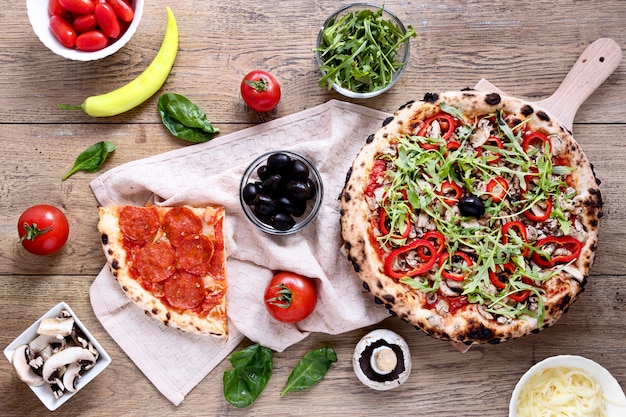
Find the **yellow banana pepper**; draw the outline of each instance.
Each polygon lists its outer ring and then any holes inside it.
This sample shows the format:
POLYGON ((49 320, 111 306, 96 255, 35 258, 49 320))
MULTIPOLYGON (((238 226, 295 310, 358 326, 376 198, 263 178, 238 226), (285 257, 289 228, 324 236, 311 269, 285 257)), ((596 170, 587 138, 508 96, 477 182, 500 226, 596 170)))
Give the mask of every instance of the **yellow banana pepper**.
POLYGON ((174 15, 170 8, 166 6, 168 19, 163 41, 159 51, 149 66, 136 78, 127 84, 115 90, 105 94, 88 97, 80 106, 58 105, 59 108, 68 109, 81 109, 87 114, 93 117, 106 117, 118 115, 132 109, 141 104, 155 94, 165 82, 170 72, 176 58, 178 47, 178 29, 174 15))

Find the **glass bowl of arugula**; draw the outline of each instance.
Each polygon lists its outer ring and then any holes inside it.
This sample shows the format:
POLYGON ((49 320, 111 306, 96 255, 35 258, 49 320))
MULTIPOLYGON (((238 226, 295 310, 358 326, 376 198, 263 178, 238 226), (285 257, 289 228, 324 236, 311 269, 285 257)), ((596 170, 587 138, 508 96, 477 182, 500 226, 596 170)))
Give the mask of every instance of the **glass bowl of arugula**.
POLYGON ((322 76, 318 82, 321 88, 333 89, 344 96, 363 99, 377 96, 392 88, 406 70, 410 56, 410 38, 417 34, 409 24, 406 28, 396 15, 383 7, 368 3, 354 3, 342 7, 329 16, 320 29, 314 51, 322 76))

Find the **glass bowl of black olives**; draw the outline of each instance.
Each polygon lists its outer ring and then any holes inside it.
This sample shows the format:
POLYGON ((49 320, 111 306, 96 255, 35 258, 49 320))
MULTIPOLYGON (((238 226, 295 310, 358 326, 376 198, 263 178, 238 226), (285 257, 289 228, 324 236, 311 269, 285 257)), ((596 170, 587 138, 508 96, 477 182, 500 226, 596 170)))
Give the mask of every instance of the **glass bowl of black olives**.
POLYGON ((294 233, 304 228, 316 215, 321 205, 323 194, 323 185, 319 172, 309 160, 301 155, 290 151, 281 150, 266 153, 260 156, 249 165, 242 178, 240 186, 240 199, 243 210, 249 220, 261 230, 267 233, 277 235, 284 235, 294 233))

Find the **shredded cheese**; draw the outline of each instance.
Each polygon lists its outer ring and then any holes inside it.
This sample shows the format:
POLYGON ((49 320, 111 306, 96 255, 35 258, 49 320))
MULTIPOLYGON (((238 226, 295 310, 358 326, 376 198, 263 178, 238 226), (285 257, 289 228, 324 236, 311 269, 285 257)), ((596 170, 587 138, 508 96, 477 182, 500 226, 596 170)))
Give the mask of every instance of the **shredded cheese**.
POLYGON ((522 388, 517 405, 517 417, 607 417, 606 403, 602 389, 596 380, 581 369, 564 366, 557 366, 551 368, 547 368, 532 376, 522 388))

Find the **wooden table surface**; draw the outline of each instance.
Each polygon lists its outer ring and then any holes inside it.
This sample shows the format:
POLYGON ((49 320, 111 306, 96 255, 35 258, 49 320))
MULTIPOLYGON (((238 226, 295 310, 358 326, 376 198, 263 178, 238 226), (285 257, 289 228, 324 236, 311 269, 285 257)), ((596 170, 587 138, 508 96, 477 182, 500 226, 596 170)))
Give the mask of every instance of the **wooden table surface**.
MULTIPOLYGON (((315 334, 274 357, 274 375, 256 404, 240 410, 227 403, 222 394, 222 373, 231 366, 225 361, 194 388, 178 408, 161 395, 108 335, 92 312, 88 288, 105 262, 97 230, 97 203, 88 185, 98 174, 78 173, 65 181, 60 180, 81 150, 102 139, 114 142, 117 148, 101 172, 130 161, 189 146, 168 134, 162 125, 156 110, 157 95, 165 91, 181 93, 205 109, 211 122, 225 134, 268 120, 288 115, 340 97, 317 87, 319 74, 311 50, 321 23, 342 3, 326 0, 268 2, 262 5, 243 1, 169 0, 179 25, 180 44, 175 66, 160 93, 130 112, 104 120, 56 108, 56 103, 81 103, 86 97, 114 89, 139 75, 157 53, 165 27, 165 2, 146 2, 143 19, 133 39, 115 55, 97 62, 74 62, 55 55, 42 45, 29 26, 24 1, 4 2, 0 14, 0 179, 0 315, 2 319, 0 344, 3 348, 47 310, 62 300, 68 303, 114 359, 112 365, 54 414, 78 416, 348 415, 475 416, 506 416, 513 386, 531 365, 551 355, 578 354, 600 362, 626 387, 626 273, 626 121, 626 65, 622 64, 580 108, 572 130, 602 180, 604 208, 598 253, 585 294, 555 326, 538 334, 495 346, 475 347, 463 355, 446 342, 436 340, 392 317, 373 327, 391 328, 402 335, 410 345, 414 367, 408 382, 392 391, 375 392, 360 384, 352 371, 351 356, 356 343, 371 327, 336 336, 315 334), (68 216, 71 229, 70 240, 60 253, 46 257, 30 256, 17 242, 16 222, 23 209, 40 202, 59 206, 68 216), (334 346, 339 358, 322 382, 308 391, 278 397, 289 372, 306 351, 322 345, 334 346), (247 109, 239 96, 239 81, 248 71, 258 68, 271 71, 281 82, 283 94, 278 110, 262 117, 247 109)), ((390 113, 410 99, 420 99, 426 92, 452 90, 474 85, 483 76, 508 93, 532 100, 544 99, 555 91, 585 47, 598 38, 609 37, 626 47, 626 4, 620 0, 501 1, 497 2, 443 0, 407 1, 386 0, 386 6, 418 32, 412 43, 410 65, 400 83, 382 96, 357 103, 390 113)), ((18 381, 9 362, 0 360, 0 415, 41 416, 50 414, 25 384, 18 381)))

